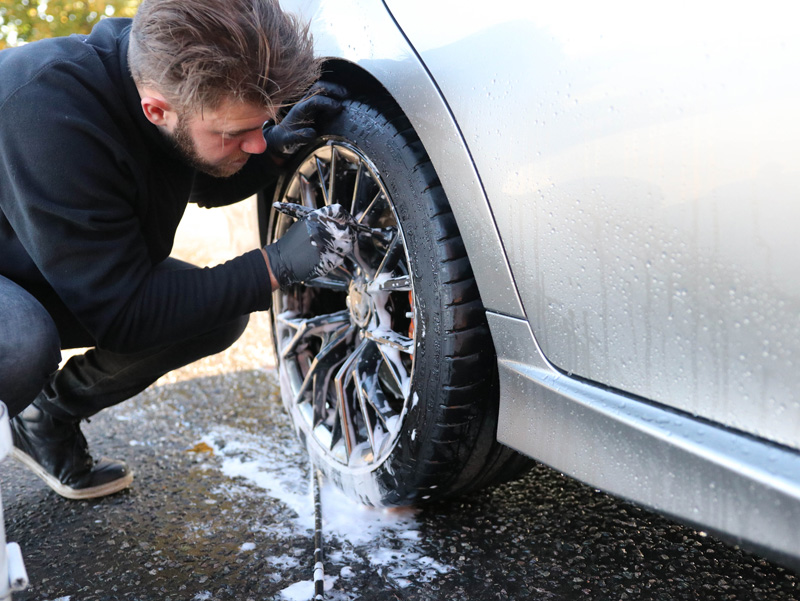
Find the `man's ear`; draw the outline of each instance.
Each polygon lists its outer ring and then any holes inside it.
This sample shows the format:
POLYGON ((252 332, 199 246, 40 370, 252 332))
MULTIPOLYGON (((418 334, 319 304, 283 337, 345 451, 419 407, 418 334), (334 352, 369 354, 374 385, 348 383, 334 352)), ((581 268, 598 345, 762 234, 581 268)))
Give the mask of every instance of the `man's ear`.
POLYGON ((146 117, 150 122, 157 126, 170 128, 176 115, 170 104, 160 95, 151 93, 151 94, 142 95, 141 100, 141 106, 146 117))

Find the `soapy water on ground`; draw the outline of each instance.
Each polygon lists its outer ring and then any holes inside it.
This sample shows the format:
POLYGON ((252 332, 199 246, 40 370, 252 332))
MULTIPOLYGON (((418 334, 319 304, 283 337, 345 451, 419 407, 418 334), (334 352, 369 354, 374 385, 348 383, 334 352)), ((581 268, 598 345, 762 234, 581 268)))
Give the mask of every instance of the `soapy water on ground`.
MULTIPOLYGON (((327 598, 334 600, 354 599, 359 591, 352 586, 333 586, 340 580, 347 581, 356 576, 361 566, 368 565, 397 587, 404 588, 415 582, 427 582, 453 569, 422 553, 417 544, 419 538, 417 509, 384 509, 361 506, 348 499, 330 484, 324 482, 321 490, 325 564, 325 587, 327 598)), ((283 523, 264 524, 262 533, 273 539, 291 540, 299 536, 313 537, 314 513, 312 486, 308 470, 298 466, 297 455, 306 455, 299 441, 289 450, 283 442, 278 449, 263 438, 235 428, 221 427, 210 431, 201 442, 211 448, 218 461, 206 469, 218 469, 236 482, 246 482, 250 487, 235 486, 214 492, 222 495, 265 494, 281 502, 294 513, 295 518, 283 523)), ((309 579, 294 583, 281 591, 281 597, 290 601, 304 601, 313 597, 312 558, 278 556, 268 559, 276 570, 270 577, 276 582, 284 580, 283 569, 296 568, 300 561, 307 561, 309 579)))

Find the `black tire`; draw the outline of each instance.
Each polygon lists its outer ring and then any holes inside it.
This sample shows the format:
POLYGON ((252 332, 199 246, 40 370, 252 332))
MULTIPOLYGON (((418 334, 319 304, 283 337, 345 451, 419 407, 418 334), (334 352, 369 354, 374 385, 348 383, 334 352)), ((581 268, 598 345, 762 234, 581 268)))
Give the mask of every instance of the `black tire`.
MULTIPOLYGON (((348 495, 364 503, 379 506, 400 506, 445 498, 516 476, 530 462, 496 441, 498 389, 494 349, 473 273, 451 209, 425 150, 406 118, 390 98, 349 100, 338 117, 322 126, 320 138, 295 157, 285 178, 278 184, 274 200, 315 206, 338 201, 366 225, 385 228, 382 236, 359 235, 358 252, 330 276, 274 294, 273 329, 280 370, 283 400, 297 430, 319 468, 348 495)), ((269 221, 267 240, 274 240, 292 223, 290 218, 274 212, 269 221)))

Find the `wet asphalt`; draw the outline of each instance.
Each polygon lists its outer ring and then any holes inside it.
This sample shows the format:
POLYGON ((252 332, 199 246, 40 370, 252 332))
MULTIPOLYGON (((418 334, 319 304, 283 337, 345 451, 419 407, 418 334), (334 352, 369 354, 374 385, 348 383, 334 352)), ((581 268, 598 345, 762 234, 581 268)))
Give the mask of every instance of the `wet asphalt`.
MULTIPOLYGON (((31 582, 28 591, 14 595, 15 601, 184 600, 275 600, 311 598, 297 584, 311 580, 313 567, 312 515, 298 516, 297 506, 261 482, 233 475, 227 467, 237 445, 247 439, 250 456, 258 453, 262 464, 274 463, 285 488, 304 490, 310 469, 280 404, 264 315, 256 317, 240 342, 229 351, 168 375, 140 395, 93 418, 83 429, 94 453, 126 460, 135 472, 134 486, 118 495, 90 502, 63 500, 11 459, 0 464, 0 477, 8 540, 20 542, 31 582), (307 517, 308 529, 295 525, 307 517)), ((377 530, 373 541, 332 535, 325 537, 326 573, 334 576, 325 598, 336 600, 610 600, 639 599, 800 600, 798 576, 778 565, 581 484, 543 466, 537 466, 519 480, 457 500, 425 507, 415 514, 412 534, 399 529, 377 530), (401 579, 404 563, 415 564, 401 579)))

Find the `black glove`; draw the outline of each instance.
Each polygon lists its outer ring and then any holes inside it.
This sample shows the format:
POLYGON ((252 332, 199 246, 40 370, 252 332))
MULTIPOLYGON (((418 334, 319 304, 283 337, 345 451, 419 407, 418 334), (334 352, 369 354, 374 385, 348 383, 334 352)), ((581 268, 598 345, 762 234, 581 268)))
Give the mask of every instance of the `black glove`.
POLYGON ((295 153, 298 149, 314 140, 317 134, 315 126, 319 120, 330 117, 341 111, 341 101, 347 96, 347 91, 343 86, 329 82, 319 81, 313 85, 305 96, 292 107, 280 123, 275 124, 270 121, 265 124, 263 132, 267 143, 267 152, 272 156, 283 159, 295 153))
POLYGON ((353 250, 354 236, 351 226, 354 221, 353 217, 337 203, 310 212, 307 216, 293 224, 279 240, 264 247, 268 257, 270 267, 281 288, 326 274, 341 264, 345 256, 353 250))

